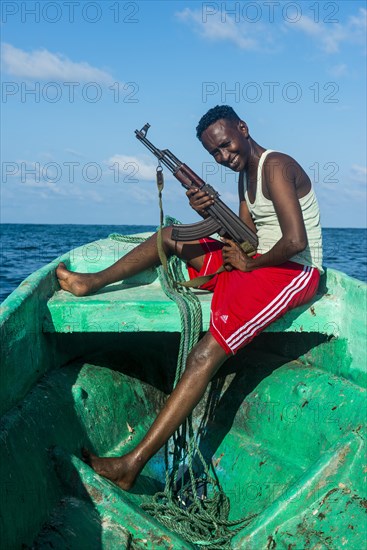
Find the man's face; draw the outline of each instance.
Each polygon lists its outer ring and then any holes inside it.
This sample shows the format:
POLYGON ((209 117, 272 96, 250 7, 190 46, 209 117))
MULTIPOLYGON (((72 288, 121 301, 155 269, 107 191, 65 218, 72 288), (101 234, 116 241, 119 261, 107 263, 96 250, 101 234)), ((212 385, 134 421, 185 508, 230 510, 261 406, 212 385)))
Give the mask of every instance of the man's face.
POLYGON ((211 125, 202 133, 201 140, 205 148, 215 159, 220 164, 226 166, 236 172, 243 170, 246 166, 250 155, 250 148, 248 140, 248 129, 246 124, 242 121, 234 121, 221 119, 211 125))

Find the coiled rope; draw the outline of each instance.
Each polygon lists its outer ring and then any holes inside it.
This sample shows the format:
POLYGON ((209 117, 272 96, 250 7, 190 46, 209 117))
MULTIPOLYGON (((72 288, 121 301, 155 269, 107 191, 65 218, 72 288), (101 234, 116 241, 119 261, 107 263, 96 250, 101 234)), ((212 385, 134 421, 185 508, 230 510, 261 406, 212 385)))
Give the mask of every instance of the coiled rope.
MULTIPOLYGON (((193 429, 191 414, 176 432, 165 446, 165 457, 166 477, 164 490, 155 494, 151 500, 142 504, 142 508, 164 525, 181 536, 196 547, 211 550, 226 550, 231 548, 231 538, 241 530, 254 518, 256 513, 234 521, 229 521, 230 503, 228 498, 221 487, 212 463, 210 466, 211 472, 200 450, 197 438, 193 429), (194 471, 194 463, 199 462, 200 477, 198 478, 194 471), (171 464, 169 458, 170 449, 173 445, 171 464)), ((157 237, 158 252, 161 263, 157 270, 163 292, 178 306, 181 324, 181 333, 178 358, 173 388, 175 388, 183 373, 189 353, 198 341, 202 327, 202 313, 199 299, 189 288, 177 282, 184 281, 181 260, 175 256, 167 258, 163 247, 162 228, 180 222, 170 217, 163 218, 162 193, 164 186, 163 170, 159 161, 156 172, 160 214, 160 224, 157 237)), ((112 234, 110 239, 137 244, 146 241, 141 237, 112 234)))
MULTIPOLYGON (((230 550, 232 537, 246 526, 253 518, 255 514, 233 521, 229 521, 230 503, 228 498, 221 487, 212 464, 208 466, 200 450, 197 437, 194 432, 191 414, 165 446, 165 456, 166 476, 164 490, 155 494, 150 500, 142 504, 142 508, 171 530, 177 533, 196 547, 214 550, 230 550), (201 471, 199 479, 194 470, 201 471)), ((202 317, 200 301, 191 289, 178 285, 176 281, 183 281, 184 277, 181 260, 172 255, 166 262, 166 269, 161 265, 157 269, 160 282, 164 293, 177 304, 181 323, 181 333, 177 365, 173 387, 176 386, 185 368, 188 355, 193 347, 198 341, 202 326, 202 317)), ((120 241, 139 244, 146 238, 113 234, 110 238, 120 241)), ((178 222, 172 218, 166 217, 163 225, 167 226, 178 222)))

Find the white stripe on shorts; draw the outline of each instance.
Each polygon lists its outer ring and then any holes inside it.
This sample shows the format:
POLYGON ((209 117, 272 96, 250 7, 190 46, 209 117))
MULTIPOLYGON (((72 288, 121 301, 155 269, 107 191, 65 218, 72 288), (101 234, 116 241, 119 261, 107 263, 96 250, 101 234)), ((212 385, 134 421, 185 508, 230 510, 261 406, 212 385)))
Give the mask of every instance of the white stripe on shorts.
POLYGON ((250 320, 241 327, 232 335, 226 340, 226 342, 231 351, 234 351, 255 333, 260 328, 269 323, 283 311, 294 296, 296 294, 305 288, 312 276, 313 268, 304 265, 303 271, 299 274, 264 308, 250 320))

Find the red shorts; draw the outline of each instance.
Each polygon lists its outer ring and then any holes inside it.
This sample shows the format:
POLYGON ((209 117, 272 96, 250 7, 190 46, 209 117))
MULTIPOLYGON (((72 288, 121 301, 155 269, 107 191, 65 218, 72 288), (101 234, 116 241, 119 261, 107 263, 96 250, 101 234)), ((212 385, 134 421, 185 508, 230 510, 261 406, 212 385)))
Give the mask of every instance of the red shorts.
MULTIPOLYGON (((211 305, 210 332, 228 354, 234 354, 247 344, 270 324, 283 315, 289 310, 308 302, 313 297, 317 290, 320 276, 318 269, 289 261, 277 266, 265 267, 249 272, 242 272, 238 270, 221 272, 199 288, 214 292, 211 305)), ((218 241, 209 238, 199 240, 205 252, 204 264, 199 273, 192 266, 188 265, 190 279, 203 275, 214 273, 223 263, 221 249, 223 244, 218 241)))

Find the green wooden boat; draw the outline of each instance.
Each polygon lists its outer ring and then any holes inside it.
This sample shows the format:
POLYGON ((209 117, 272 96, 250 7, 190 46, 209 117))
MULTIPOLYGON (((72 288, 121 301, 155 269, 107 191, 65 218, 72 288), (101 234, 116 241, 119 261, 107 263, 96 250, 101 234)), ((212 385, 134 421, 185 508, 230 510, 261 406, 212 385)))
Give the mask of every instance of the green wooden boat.
MULTIPOLYGON (((163 450, 147 464, 132 491, 127 493, 95 474, 80 458, 80 447, 87 446, 98 454, 113 456, 127 451, 144 435, 172 387, 181 328, 177 307, 163 292, 154 269, 128 280, 110 286, 89 297, 77 298, 59 289, 53 272, 59 259, 29 276, 2 304, 1 409, 1 547, 5 549, 31 548, 78 549, 186 549, 198 547, 145 513, 140 504, 162 488, 165 476, 163 450)), ((362 549, 366 542, 366 355, 366 284, 328 268, 314 302, 288 313, 222 367, 193 416, 196 427, 211 410, 200 444, 204 457, 213 459, 220 482, 231 503, 230 520, 252 514, 256 514, 230 541, 234 549, 362 549)), ((71 251, 62 258, 73 271, 92 272, 107 267, 134 246, 108 238, 71 251)), ((204 331, 208 328, 211 295, 195 290, 202 304, 204 331)))

